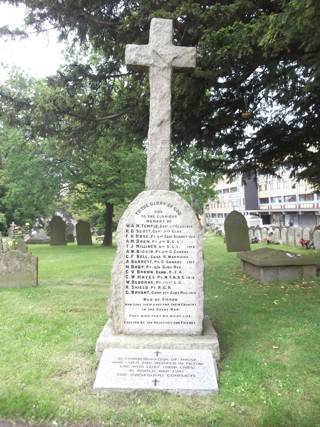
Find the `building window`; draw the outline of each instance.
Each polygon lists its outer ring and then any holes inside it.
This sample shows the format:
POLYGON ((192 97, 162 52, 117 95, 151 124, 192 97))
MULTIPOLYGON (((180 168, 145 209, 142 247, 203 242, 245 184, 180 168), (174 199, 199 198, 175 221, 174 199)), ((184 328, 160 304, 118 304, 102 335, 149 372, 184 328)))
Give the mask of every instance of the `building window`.
POLYGON ((314 199, 314 194, 312 193, 308 193, 310 194, 300 194, 299 197, 299 201, 313 201, 314 199))
POLYGON ((269 198, 267 197, 265 198, 260 198, 259 200, 260 204, 268 204, 269 202, 269 198))
POLYGON ((288 196, 284 196, 284 202, 296 202, 296 195, 286 195, 288 196))
POLYGON ((225 188, 227 189, 223 189, 223 192, 224 194, 229 193, 229 188, 225 188))
POLYGON ((234 187, 230 188, 230 193, 238 192, 237 191, 237 187, 234 187))
POLYGON ((282 203, 282 197, 280 196, 273 196, 275 197, 271 197, 270 200, 271 203, 282 203))

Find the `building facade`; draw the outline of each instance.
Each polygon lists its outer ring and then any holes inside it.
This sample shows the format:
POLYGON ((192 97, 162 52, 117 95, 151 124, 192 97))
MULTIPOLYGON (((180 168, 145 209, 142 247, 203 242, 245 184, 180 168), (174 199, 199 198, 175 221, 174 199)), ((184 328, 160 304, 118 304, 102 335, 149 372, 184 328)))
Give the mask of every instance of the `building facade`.
POLYGON ((222 178, 216 185, 217 196, 215 200, 209 200, 204 210, 206 225, 210 227, 222 225, 227 214, 236 209, 248 218, 259 216, 265 224, 289 225, 307 227, 313 227, 320 224, 320 193, 314 190, 312 186, 305 181, 301 181, 297 182, 290 178, 289 172, 284 172, 281 178, 273 176, 258 176, 257 180, 253 179, 244 179, 240 176, 231 181, 222 178))

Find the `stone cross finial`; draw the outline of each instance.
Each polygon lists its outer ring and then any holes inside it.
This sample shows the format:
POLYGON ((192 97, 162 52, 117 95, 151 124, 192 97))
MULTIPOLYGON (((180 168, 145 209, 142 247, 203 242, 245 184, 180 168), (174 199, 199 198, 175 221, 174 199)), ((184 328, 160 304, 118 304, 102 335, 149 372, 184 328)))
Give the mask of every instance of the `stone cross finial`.
POLYGON ((174 67, 185 68, 194 68, 196 61, 196 48, 175 46, 172 44, 173 26, 172 20, 166 19, 153 18, 151 21, 149 43, 148 45, 126 45, 125 62, 129 65, 150 67, 149 81, 150 79, 150 112, 148 138, 148 150, 147 163, 146 186, 148 190, 156 189, 169 190, 170 182, 170 151, 171 129, 171 88, 172 70, 174 67))

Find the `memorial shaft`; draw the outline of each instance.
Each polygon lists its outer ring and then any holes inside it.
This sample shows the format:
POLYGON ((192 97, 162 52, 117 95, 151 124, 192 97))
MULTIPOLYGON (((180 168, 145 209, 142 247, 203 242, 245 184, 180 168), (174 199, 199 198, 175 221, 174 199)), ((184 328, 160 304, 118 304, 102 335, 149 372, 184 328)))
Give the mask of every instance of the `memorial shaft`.
POLYGON ((149 67, 150 93, 150 112, 148 138, 148 148, 146 182, 146 188, 149 190, 159 189, 160 190, 169 190, 170 182, 170 153, 171 131, 171 90, 172 68, 190 68, 195 67, 195 61, 196 49, 193 47, 179 47, 172 44, 173 25, 171 20, 154 18, 151 22, 149 45, 127 45, 126 50, 126 64, 131 65, 149 67))

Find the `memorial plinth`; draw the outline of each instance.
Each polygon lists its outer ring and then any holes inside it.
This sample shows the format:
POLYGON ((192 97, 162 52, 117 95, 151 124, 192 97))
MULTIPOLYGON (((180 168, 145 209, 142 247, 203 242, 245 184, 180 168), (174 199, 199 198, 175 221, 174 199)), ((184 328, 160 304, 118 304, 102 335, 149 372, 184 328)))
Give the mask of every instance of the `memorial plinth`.
POLYGON ((239 252, 238 257, 240 258, 242 271, 263 283, 279 280, 295 280, 318 276, 320 272, 320 261, 317 257, 305 256, 291 252, 266 248, 262 248, 254 251, 239 252))

